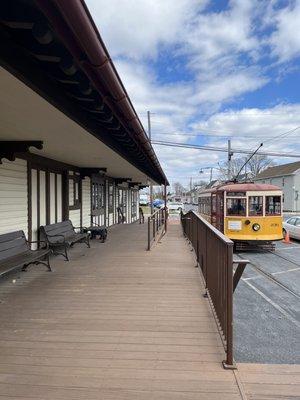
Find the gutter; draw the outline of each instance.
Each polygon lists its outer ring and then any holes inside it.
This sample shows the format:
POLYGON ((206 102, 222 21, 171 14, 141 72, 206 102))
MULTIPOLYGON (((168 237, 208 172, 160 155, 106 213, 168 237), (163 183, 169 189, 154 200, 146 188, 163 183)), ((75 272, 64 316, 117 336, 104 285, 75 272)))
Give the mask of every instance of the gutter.
POLYGON ((50 22, 76 61, 102 96, 104 101, 113 111, 125 128, 128 133, 143 149, 150 161, 153 167, 157 169, 161 178, 160 184, 169 183, 163 171, 147 135, 130 100, 125 88, 119 76, 102 39, 98 31, 86 5, 84 0, 35 0, 38 6, 50 22))

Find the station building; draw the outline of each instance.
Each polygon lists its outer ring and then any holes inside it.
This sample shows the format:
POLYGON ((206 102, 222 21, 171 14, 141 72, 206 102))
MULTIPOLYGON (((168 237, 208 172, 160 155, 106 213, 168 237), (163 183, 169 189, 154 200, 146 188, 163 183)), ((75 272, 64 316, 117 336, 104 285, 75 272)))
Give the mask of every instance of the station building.
POLYGON ((94 223, 109 226, 122 222, 131 223, 139 218, 139 189, 150 184, 167 184, 167 180, 151 145, 105 46, 83 1, 37 1, 1 1, 0 51, 1 112, 0 127, 0 234, 22 229, 31 241, 37 239, 40 226, 70 219, 74 226, 89 226, 94 223))
POLYGON ((254 178, 254 181, 260 183, 272 184, 277 186, 281 188, 283 192, 283 211, 290 212, 300 212, 300 161, 291 163, 270 167, 263 171, 254 178))

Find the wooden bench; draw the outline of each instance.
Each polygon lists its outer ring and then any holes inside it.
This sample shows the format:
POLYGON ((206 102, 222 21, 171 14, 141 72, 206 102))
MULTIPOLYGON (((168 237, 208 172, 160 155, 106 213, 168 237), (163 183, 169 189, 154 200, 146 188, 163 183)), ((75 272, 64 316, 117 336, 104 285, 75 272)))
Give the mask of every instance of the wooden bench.
POLYGON ((90 236, 89 233, 83 232, 83 227, 74 227, 70 220, 66 220, 61 222, 48 225, 41 226, 40 231, 42 236, 47 242, 49 246, 53 251, 54 254, 61 255, 65 257, 68 262, 69 260, 67 251, 68 247, 72 247, 76 243, 82 242, 86 243, 89 248, 90 246, 89 240, 90 236), (64 249, 64 253, 55 251, 54 249, 59 247, 64 249), (80 232, 77 232, 74 230, 79 228, 80 232))
POLYGON ((9 233, 0 235, 0 277, 16 269, 22 268, 24 272, 30 264, 42 264, 46 266, 50 272, 51 270, 49 257, 51 251, 47 243, 42 241, 27 241, 23 231, 21 230, 9 233), (31 250, 30 245, 36 242, 39 246, 42 242, 45 247, 37 250, 31 250))

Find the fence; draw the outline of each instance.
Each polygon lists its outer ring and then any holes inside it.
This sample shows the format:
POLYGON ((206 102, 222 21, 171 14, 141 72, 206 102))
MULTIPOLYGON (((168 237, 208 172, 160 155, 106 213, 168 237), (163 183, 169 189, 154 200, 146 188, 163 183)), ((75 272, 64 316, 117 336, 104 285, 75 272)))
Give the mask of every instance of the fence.
POLYGON ((181 213, 181 220, 184 232, 186 236, 190 241, 194 249, 197 259, 197 261, 201 268, 205 282, 207 293, 212 303, 213 308, 222 332, 225 345, 226 355, 226 361, 223 363, 224 367, 233 367, 233 242, 225 236, 208 222, 193 211, 190 211, 185 214, 181 213))
POLYGON ((159 234, 160 233, 162 234, 166 232, 167 228, 167 211, 164 207, 160 209, 156 210, 153 214, 148 217, 148 243, 147 250, 150 250, 152 245, 155 241, 159 234))

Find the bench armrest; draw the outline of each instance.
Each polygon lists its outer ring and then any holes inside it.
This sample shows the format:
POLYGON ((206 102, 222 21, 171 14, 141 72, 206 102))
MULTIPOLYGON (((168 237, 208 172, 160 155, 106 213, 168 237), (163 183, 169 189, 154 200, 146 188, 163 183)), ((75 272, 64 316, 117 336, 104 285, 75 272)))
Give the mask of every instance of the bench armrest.
MULTIPOLYGON (((51 238, 62 237, 63 239, 64 240, 60 243, 65 243, 66 241, 66 239, 64 235, 60 234, 53 235, 49 234, 46 233, 47 239, 48 237, 51 238)), ((49 241, 48 242, 49 244, 49 241)), ((51 245, 51 242, 50 243, 51 245)))

